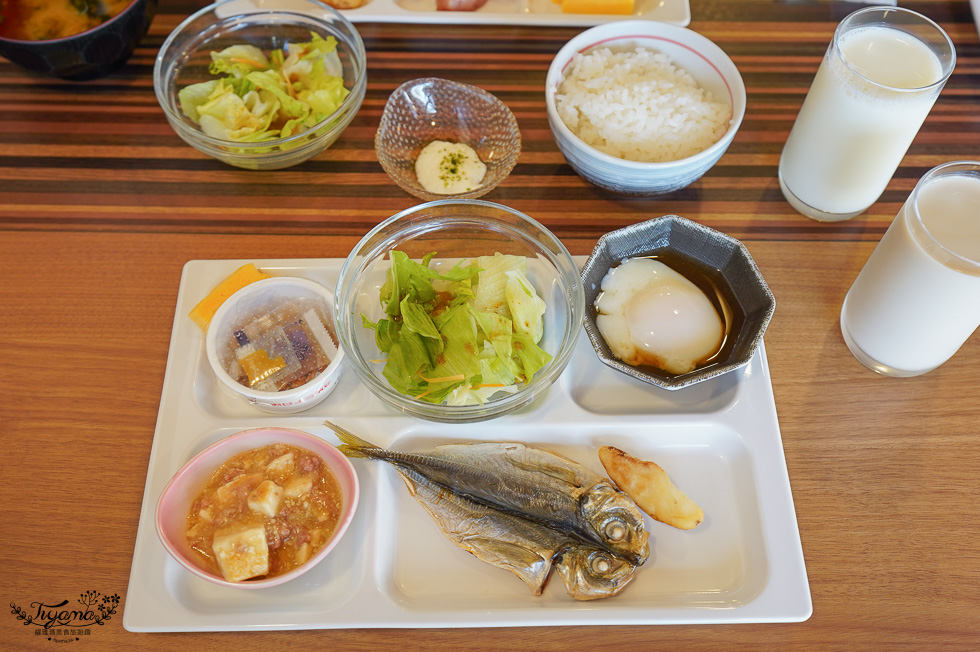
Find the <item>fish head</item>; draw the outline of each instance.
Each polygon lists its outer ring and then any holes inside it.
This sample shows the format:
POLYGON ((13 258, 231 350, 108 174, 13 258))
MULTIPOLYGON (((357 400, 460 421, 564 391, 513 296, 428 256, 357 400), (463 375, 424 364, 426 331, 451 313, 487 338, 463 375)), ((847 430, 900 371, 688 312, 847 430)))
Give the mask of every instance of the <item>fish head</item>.
POLYGON ((566 550, 562 555, 556 566, 569 595, 577 600, 591 600, 609 597, 617 594, 632 581, 636 566, 625 559, 600 548, 589 546, 573 546, 566 550))
POLYGON ((649 532, 645 530, 643 514, 631 498, 607 482, 599 482, 580 497, 581 513, 596 541, 609 551, 623 557, 636 565, 642 565, 649 556, 649 532))

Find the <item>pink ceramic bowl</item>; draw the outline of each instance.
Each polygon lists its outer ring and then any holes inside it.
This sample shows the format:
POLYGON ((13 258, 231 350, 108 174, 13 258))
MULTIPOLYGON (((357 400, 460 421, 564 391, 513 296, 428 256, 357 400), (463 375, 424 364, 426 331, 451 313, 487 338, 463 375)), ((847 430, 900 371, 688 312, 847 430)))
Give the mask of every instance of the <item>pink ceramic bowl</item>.
POLYGON ((283 428, 261 428, 241 432, 222 439, 195 456, 176 473, 162 493, 157 506, 156 525, 158 535, 165 548, 180 564, 195 575, 216 584, 237 588, 252 589, 274 586, 287 582, 303 574, 324 559, 342 538, 354 515, 359 496, 359 486, 356 472, 347 458, 329 443, 306 432, 283 428), (186 543, 185 535, 186 521, 190 506, 215 470, 228 459, 240 453, 275 443, 281 443, 305 449, 320 456, 335 476, 341 489, 343 501, 340 519, 332 538, 308 561, 290 572, 264 580, 250 580, 243 582, 231 582, 204 566, 186 543))

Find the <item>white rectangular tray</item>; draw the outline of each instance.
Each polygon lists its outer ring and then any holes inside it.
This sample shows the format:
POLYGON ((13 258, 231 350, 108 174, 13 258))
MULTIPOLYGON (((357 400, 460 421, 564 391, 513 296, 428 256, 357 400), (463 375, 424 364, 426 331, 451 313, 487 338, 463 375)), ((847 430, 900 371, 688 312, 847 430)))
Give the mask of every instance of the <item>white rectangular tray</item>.
POLYGON ((204 355, 203 336, 186 313, 231 271, 248 261, 273 274, 303 276, 334 288, 342 260, 190 261, 183 270, 157 424, 152 448, 123 621, 129 631, 198 631, 388 627, 406 628, 559 625, 787 622, 805 621, 813 611, 764 348, 741 370, 683 390, 668 392, 633 380, 600 363, 583 332, 569 366, 543 400, 516 413, 485 422, 460 426, 433 423, 409 417, 382 404, 346 368, 340 386, 322 404, 294 416, 270 416, 222 392, 213 380, 204 355), (680 531, 650 520, 651 556, 628 588, 611 599, 581 603, 566 596, 560 579, 554 577, 542 596, 534 598, 513 574, 479 561, 447 540, 387 464, 354 459, 361 483, 361 500, 352 526, 326 561, 291 583, 253 592, 216 586, 192 576, 169 557, 156 535, 154 521, 155 504, 172 474, 201 449, 234 432, 259 426, 284 426, 308 431, 338 443, 321 422, 328 418, 379 445, 408 451, 454 441, 517 441, 562 453, 604 475, 596 455, 599 445, 610 444, 662 465, 678 485, 705 509, 705 521, 693 531, 680 531))
POLYGON ((652 20, 686 26, 691 22, 689 0, 636 0, 633 15, 590 14, 570 14, 562 12, 560 5, 548 0, 490 0, 477 11, 436 11, 436 0, 366 0, 364 5, 356 9, 341 11, 351 22, 383 22, 439 24, 484 24, 558 26, 591 26, 619 20, 638 19, 652 20))

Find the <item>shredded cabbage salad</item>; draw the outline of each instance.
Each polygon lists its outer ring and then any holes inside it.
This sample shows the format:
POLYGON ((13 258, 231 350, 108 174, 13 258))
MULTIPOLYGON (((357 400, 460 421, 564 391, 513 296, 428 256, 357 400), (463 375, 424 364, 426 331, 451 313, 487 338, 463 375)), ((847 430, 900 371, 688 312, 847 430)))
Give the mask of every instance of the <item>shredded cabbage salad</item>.
POLYGON ((260 49, 251 45, 233 45, 219 52, 211 52, 210 73, 220 78, 190 85, 179 91, 178 98, 182 111, 209 136, 239 142, 259 142, 287 137, 307 130, 324 120, 337 110, 350 92, 344 85, 341 63, 336 51, 337 42, 333 35, 325 39, 312 32, 312 41, 305 43, 289 43, 282 49, 273 50, 268 56, 260 49))
POLYGON ((498 254, 479 257, 464 265, 462 260, 442 275, 428 266, 436 253, 427 254, 419 263, 398 250, 390 252, 391 266, 380 292, 380 301, 386 316, 374 323, 362 314, 363 327, 374 329, 377 347, 387 355, 383 375, 397 392, 434 404, 465 405, 482 404, 499 392, 514 393, 553 358, 539 346, 544 330, 543 320, 546 305, 527 278, 526 257, 498 254))

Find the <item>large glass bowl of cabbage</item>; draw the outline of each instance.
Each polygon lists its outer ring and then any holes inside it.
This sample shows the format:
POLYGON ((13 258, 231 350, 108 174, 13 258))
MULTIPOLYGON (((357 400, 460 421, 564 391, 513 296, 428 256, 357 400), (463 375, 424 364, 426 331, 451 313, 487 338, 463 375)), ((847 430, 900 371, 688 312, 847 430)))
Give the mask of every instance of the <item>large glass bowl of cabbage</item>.
POLYGON ((335 316, 339 339, 357 376, 375 396, 396 409, 429 420, 447 422, 477 422, 512 412, 540 399, 565 370, 583 325, 584 295, 578 268, 565 246, 547 228, 525 214, 502 205, 479 200, 449 199, 421 204, 398 213, 375 227, 355 246, 344 263, 337 282, 335 316))
POLYGON ((248 169, 279 169, 302 163, 330 146, 351 122, 362 104, 366 86, 366 58, 363 42, 353 25, 336 10, 316 0, 224 0, 193 13, 170 34, 158 53, 154 69, 154 92, 170 124, 183 140, 201 152, 231 165, 248 169))

